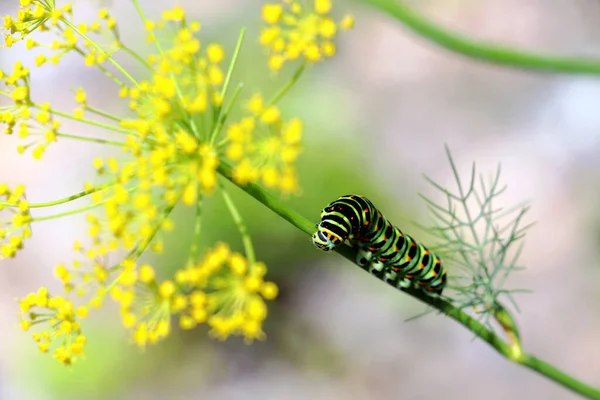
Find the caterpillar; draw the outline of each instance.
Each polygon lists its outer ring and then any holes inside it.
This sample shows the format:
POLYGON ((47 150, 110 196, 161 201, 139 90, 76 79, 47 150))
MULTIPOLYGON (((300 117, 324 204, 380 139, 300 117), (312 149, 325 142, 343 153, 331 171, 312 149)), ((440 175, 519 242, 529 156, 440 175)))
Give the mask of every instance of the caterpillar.
POLYGON ((389 222, 370 200, 360 195, 345 195, 328 204, 321 212, 321 221, 316 225, 317 230, 312 237, 313 244, 322 251, 331 251, 344 242, 358 249, 356 264, 381 280, 397 288, 418 288, 433 296, 440 296, 447 282, 447 274, 440 258, 389 222))

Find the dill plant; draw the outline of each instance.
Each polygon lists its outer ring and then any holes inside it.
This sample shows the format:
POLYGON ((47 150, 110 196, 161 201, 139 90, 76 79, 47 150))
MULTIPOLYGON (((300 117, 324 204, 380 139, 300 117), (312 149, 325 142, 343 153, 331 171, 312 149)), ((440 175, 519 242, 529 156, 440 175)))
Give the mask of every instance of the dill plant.
MULTIPOLYGON (((336 55, 336 34, 353 26, 353 17, 332 18, 332 0, 292 1, 265 4, 262 9, 263 28, 258 39, 266 51, 268 68, 275 72, 289 66, 296 69, 289 82, 267 99, 259 92, 241 99, 243 84, 231 82, 245 33, 243 29, 226 69, 222 66, 227 54, 222 45, 200 41, 200 23, 188 20, 182 7, 165 11, 159 21, 148 20, 137 0, 132 0, 157 52, 143 56, 121 41, 117 21, 107 10, 101 10, 95 23, 77 24, 71 4, 58 9, 53 0, 22 0, 18 15, 4 17, 4 46, 24 45, 28 50, 40 51, 35 60, 36 69, 51 63, 58 64, 66 53, 78 53, 86 66, 100 69, 114 84, 115 96, 130 110, 124 115, 114 115, 88 103, 85 88, 74 89, 78 108, 67 113, 35 98, 30 82, 30 68, 18 61, 10 74, 0 70, 0 94, 13 103, 0 109, 4 133, 22 138, 18 150, 40 160, 45 152, 65 140, 89 141, 122 149, 125 157, 92 160, 102 184, 86 183, 81 192, 59 199, 42 202, 29 202, 24 184, 13 187, 0 183, 0 258, 15 257, 30 236, 35 222, 79 213, 87 215, 89 237, 74 243, 75 260, 54 267, 66 293, 53 296, 45 287, 20 299, 22 329, 30 331, 40 350, 68 366, 84 354, 86 340, 81 321, 110 297, 119 304, 122 323, 138 346, 157 343, 171 332, 171 320, 176 320, 181 329, 191 329, 206 322, 211 336, 221 339, 240 334, 248 342, 266 337, 261 326, 268 313, 267 302, 278 295, 277 284, 263 280, 268 268, 257 260, 241 214, 220 180, 228 179, 275 213, 309 236, 314 233, 315 223, 301 216, 270 192, 292 195, 299 190, 294 164, 301 150, 302 120, 283 116, 276 103, 293 87, 307 66, 336 55), (162 234, 172 229, 171 212, 179 204, 195 209, 194 234, 186 265, 181 265, 171 279, 159 280, 154 266, 138 261, 144 252, 163 252, 162 234), (233 252, 227 243, 218 243, 204 254, 198 254, 203 200, 218 191, 243 239, 244 254, 233 252), (101 129, 122 137, 118 140, 63 131, 60 123, 66 120, 101 129), (89 206, 36 218, 34 210, 66 204, 81 198, 90 198, 89 206), (139 80, 116 60, 128 55, 150 73, 151 79, 139 80), (37 43, 34 32, 49 31, 57 37, 51 43, 37 43), (117 263, 105 265, 106 255, 124 254, 117 263), (240 120, 231 121, 229 117, 236 108, 246 113, 240 120)), ((461 324, 509 360, 526 367, 590 399, 600 399, 599 391, 524 351, 516 323, 505 301, 517 308, 512 296, 516 291, 503 288, 507 275, 520 268, 517 263, 520 241, 529 225, 522 226, 526 205, 503 211, 494 208, 494 201, 501 192, 498 172, 491 180, 477 179, 473 169, 469 185, 464 187, 448 151, 458 191, 452 191, 428 179, 444 195, 444 204, 425 197, 435 219, 434 227, 425 228, 440 239, 439 250, 448 257, 454 281, 448 298, 435 298, 413 288, 400 289, 461 324), (493 331, 494 320, 508 337, 508 343, 493 331)), ((598 73, 600 62, 514 51, 470 40, 436 26, 401 2, 382 0, 362 0, 406 24, 422 36, 459 53, 485 61, 517 67, 558 72, 598 73)), ((340 245, 335 251, 355 264, 356 249, 340 245)))
POLYGON ((72 365, 85 351, 84 319, 109 298, 119 304, 121 320, 138 346, 153 344, 170 335, 173 319, 181 329, 191 329, 205 322, 210 328, 209 335, 221 340, 239 334, 249 342, 266 337, 261 326, 268 313, 266 301, 275 299, 279 291, 275 283, 264 280, 267 268, 256 256, 241 214, 219 179, 225 169, 228 178, 238 185, 255 184, 288 196, 299 192, 295 162, 301 150, 303 125, 301 119, 284 115, 277 105, 298 80, 307 66, 335 56, 337 33, 354 25, 352 16, 333 18, 331 0, 316 0, 307 4, 294 1, 264 4, 257 12, 265 23, 257 39, 263 47, 269 69, 276 72, 286 67, 296 69, 289 82, 267 98, 264 93, 242 94, 243 82, 232 81, 245 35, 244 27, 226 65, 226 49, 218 43, 205 43, 199 22, 189 20, 182 6, 164 11, 158 21, 147 18, 139 1, 132 0, 155 52, 141 55, 121 38, 118 21, 107 9, 101 9, 93 23, 78 23, 76 8, 69 4, 58 7, 54 0, 22 0, 14 16, 4 16, 4 47, 22 46, 36 53, 34 67, 17 61, 11 71, 0 71, 0 92, 11 104, 0 108, 0 120, 5 134, 19 136, 18 152, 38 160, 64 140, 87 141, 122 150, 122 157, 97 157, 92 162, 101 183, 84 183, 81 192, 59 199, 40 202, 27 198, 25 186, 0 185, 0 257, 14 257, 25 245, 36 222, 76 214, 86 215, 89 236, 73 243, 74 259, 53 269, 64 286, 64 293, 54 294, 45 287, 20 299, 22 329, 30 332, 42 353, 49 353, 64 365, 72 365), (40 68, 60 63, 66 54, 78 55, 83 65, 100 70, 112 83, 115 101, 121 101, 123 113, 111 113, 90 102, 84 87, 73 88, 76 110, 63 110, 36 96, 30 77, 40 68), (179 204, 195 209, 194 236, 187 260, 170 279, 162 279, 153 266, 139 260, 145 252, 163 252, 162 235, 173 228, 172 211, 179 204), (244 247, 244 254, 234 252, 226 242, 217 243, 204 254, 199 254, 203 199, 219 193, 239 231, 244 247), (87 206, 36 218, 35 209, 65 205, 82 198, 90 199, 87 206), (142 80, 123 66, 124 59, 133 59, 148 78, 142 80), (49 42, 38 41, 37 31, 53 34, 49 42), (106 137, 86 133, 92 127, 107 133, 106 137), (63 129, 65 120, 77 125, 77 131, 63 129), (229 118, 235 109, 242 115, 237 121, 229 118), (108 254, 115 263, 106 264, 108 254))
POLYGON ((513 293, 528 292, 525 290, 504 288, 506 280, 512 272, 524 269, 517 262, 523 246, 525 233, 533 224, 523 225, 523 219, 529 208, 528 204, 519 205, 506 209, 496 206, 499 197, 505 190, 507 186, 500 186, 501 165, 499 164, 495 173, 486 178, 484 174, 477 175, 475 162, 473 163, 468 185, 464 185, 458 172, 450 151, 446 145, 446 152, 456 186, 455 190, 447 188, 425 175, 425 179, 442 195, 443 200, 438 202, 422 194, 420 195, 429 208, 434 224, 428 227, 420 226, 439 239, 438 252, 444 255, 444 259, 453 272, 453 284, 449 286, 448 298, 457 307, 461 309, 473 308, 478 318, 488 329, 493 330, 492 319, 502 327, 510 342, 514 358, 521 358, 522 350, 517 325, 509 310, 502 303, 507 300, 518 312, 518 306, 513 297, 513 293))

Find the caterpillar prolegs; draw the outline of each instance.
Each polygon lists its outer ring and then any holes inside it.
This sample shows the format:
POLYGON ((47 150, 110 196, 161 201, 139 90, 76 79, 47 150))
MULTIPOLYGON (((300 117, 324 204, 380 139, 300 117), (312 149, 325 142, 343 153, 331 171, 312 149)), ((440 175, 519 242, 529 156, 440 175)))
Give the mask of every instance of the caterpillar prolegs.
POLYGON ((345 195, 328 204, 321 213, 321 220, 312 238, 314 245, 324 251, 331 251, 337 246, 347 241, 352 247, 358 247, 357 262, 361 267, 385 282, 397 288, 415 287, 429 294, 441 296, 447 280, 447 275, 439 258, 422 245, 390 223, 369 199, 358 195, 345 195))

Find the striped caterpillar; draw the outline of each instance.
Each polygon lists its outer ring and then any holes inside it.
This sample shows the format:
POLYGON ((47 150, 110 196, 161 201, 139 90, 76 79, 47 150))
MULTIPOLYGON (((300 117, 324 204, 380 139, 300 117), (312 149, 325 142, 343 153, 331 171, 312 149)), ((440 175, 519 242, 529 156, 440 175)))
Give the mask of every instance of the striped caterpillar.
POLYGON ((447 275, 439 258, 422 245, 390 223, 369 199, 358 195, 345 195, 328 204, 321 213, 321 220, 312 238, 313 244, 322 251, 330 251, 345 242, 354 247, 358 247, 357 264, 383 281, 397 288, 416 287, 431 295, 441 295, 447 280, 447 275))

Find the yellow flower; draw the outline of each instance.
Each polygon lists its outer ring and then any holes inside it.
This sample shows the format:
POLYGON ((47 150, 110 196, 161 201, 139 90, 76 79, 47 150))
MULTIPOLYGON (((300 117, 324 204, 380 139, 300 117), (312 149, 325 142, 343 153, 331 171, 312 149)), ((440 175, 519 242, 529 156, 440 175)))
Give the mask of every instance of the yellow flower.
MULTIPOLYGON (((220 340, 238 334, 248 341, 264 338, 263 323, 268 314, 266 302, 277 297, 277 285, 265 281, 266 265, 255 261, 244 229, 240 228, 247 254, 241 255, 220 242, 199 260, 196 244, 190 249, 186 264, 178 267, 172 277, 164 277, 164 270, 139 261, 146 252, 162 252, 165 247, 163 240, 174 225, 172 213, 176 206, 190 207, 195 219, 194 244, 201 243, 206 228, 199 229, 206 198, 227 186, 220 186, 219 175, 232 171, 235 184, 256 183, 286 194, 299 192, 295 164, 301 150, 303 127, 301 120, 287 117, 277 103, 290 84, 271 101, 256 93, 246 102, 237 99, 244 82, 237 83, 239 46, 232 54, 220 44, 203 40, 200 22, 192 21, 180 5, 164 12, 158 21, 144 21, 146 40, 157 48, 152 54, 141 54, 121 37, 117 16, 102 8, 94 20, 80 24, 70 4, 58 9, 53 1, 21 0, 17 16, 3 18, 4 44, 34 52, 30 69, 18 60, 9 72, 0 70, 0 95, 7 105, 0 108, 0 123, 4 132, 18 141, 17 150, 38 160, 66 139, 123 151, 118 155, 89 157, 98 180, 86 183, 80 192, 31 204, 22 185, 10 188, 0 182, 0 259, 15 256, 31 234, 31 225, 39 219, 29 211, 88 200, 88 204, 39 216, 45 220, 86 211, 87 238, 74 242, 74 258, 53 268, 66 296, 51 296, 44 287, 20 300, 22 330, 32 331, 38 349, 69 366, 84 354, 86 339, 81 333, 80 320, 110 299, 117 303, 120 319, 139 347, 159 342, 172 332, 171 320, 184 330, 206 323, 212 336, 220 340), (64 55, 105 75, 104 90, 114 92, 113 113, 97 103, 97 94, 84 87, 69 88, 75 106, 66 110, 57 104, 39 98, 41 92, 33 86, 37 69, 62 62, 64 55), (124 54, 139 65, 130 71, 118 62, 124 54), (139 66, 145 71, 142 78, 135 73, 139 66), (45 35, 29 35, 36 28, 45 35)), ((275 71, 291 60, 317 61, 335 55, 335 39, 341 28, 352 26, 348 17, 338 24, 331 16, 331 0, 311 0, 309 7, 294 0, 288 0, 262 8, 262 20, 267 24, 259 41, 269 49, 268 65, 275 71)))
POLYGON ((294 193, 299 190, 293 165, 301 149, 302 123, 297 117, 287 121, 282 120, 280 111, 275 105, 265 105, 261 94, 255 94, 247 101, 247 107, 251 114, 250 118, 246 117, 239 122, 231 124, 228 129, 226 155, 234 164, 233 176, 235 181, 241 184, 258 181, 270 188, 277 188, 286 193, 294 193))
POLYGON ((20 300, 21 315, 21 326, 26 330, 48 326, 43 330, 32 334, 33 339, 38 343, 39 350, 43 353, 49 352, 54 347, 53 356, 65 365, 71 365, 84 353, 85 337, 82 333, 79 321, 88 314, 81 308, 75 309, 71 301, 60 296, 51 296, 46 288, 42 287, 35 293, 31 293, 24 298, 20 300))
POLYGON ((0 184, 0 259, 15 257, 18 251, 22 249, 25 240, 31 236, 31 225, 32 218, 30 213, 29 204, 25 198, 25 185, 18 185, 12 190, 5 184, 0 184))
POLYGON ((220 242, 216 247, 209 251, 201 262, 187 270, 185 279, 181 279, 182 284, 186 287, 189 292, 186 308, 182 309, 179 322, 184 329, 190 329, 206 321, 211 329, 211 336, 223 340, 232 335, 243 335, 248 342, 257 339, 263 339, 262 323, 268 314, 264 299, 273 300, 278 292, 275 284, 271 282, 263 282, 263 276, 265 271, 264 264, 260 263, 249 264, 247 259, 240 254, 231 252, 226 244, 220 242), (259 291, 264 286, 266 290, 259 291), (262 292, 268 295, 263 297, 262 292))
POLYGON ((283 0, 282 3, 269 3, 264 5, 262 9, 262 19, 267 25, 261 32, 259 40, 261 44, 269 50, 268 66, 272 70, 279 71, 287 61, 302 59, 312 62, 318 62, 335 55, 335 44, 332 42, 337 34, 338 28, 349 29, 353 27, 353 18, 346 15, 341 21, 337 22, 330 16, 332 9, 332 0, 314 0, 309 3, 313 7, 304 7, 298 0, 283 0))

